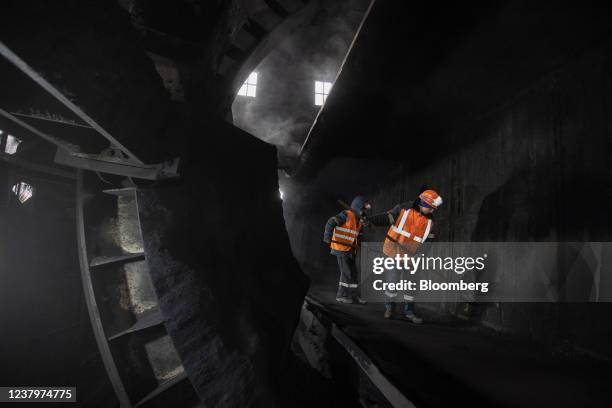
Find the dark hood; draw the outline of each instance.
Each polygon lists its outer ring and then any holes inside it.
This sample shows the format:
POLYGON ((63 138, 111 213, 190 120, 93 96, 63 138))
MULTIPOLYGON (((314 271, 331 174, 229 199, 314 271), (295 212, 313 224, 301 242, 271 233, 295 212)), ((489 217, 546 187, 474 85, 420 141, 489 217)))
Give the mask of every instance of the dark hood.
POLYGON ((357 196, 352 200, 351 204, 351 208, 358 213, 362 210, 364 203, 365 205, 366 199, 362 196, 357 196))

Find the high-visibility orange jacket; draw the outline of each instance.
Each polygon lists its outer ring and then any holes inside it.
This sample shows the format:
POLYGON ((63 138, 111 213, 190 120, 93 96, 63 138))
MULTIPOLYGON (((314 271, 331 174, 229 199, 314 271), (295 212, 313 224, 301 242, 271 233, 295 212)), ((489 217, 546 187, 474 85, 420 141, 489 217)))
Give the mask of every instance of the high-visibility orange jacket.
POLYGON ((357 245, 357 239, 362 226, 359 222, 356 215, 353 211, 345 210, 344 213, 346 216, 346 221, 341 225, 336 226, 333 230, 330 246, 332 250, 343 252, 353 251, 357 245))
POLYGON ((405 254, 410 255, 415 254, 418 248, 427 238, 431 230, 432 224, 432 220, 422 214, 417 210, 410 208, 402 208, 394 222, 389 229, 383 245, 383 251, 387 256, 392 257, 405 254))

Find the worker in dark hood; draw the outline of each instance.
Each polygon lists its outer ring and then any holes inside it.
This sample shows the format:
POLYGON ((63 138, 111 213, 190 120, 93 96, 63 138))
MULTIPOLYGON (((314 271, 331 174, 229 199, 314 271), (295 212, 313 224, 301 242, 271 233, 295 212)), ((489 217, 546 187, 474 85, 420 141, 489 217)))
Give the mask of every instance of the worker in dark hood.
MULTIPOLYGON (((392 258, 405 255, 414 256, 426 240, 433 238, 433 222, 432 215, 443 203, 442 197, 435 190, 427 189, 419 194, 415 201, 398 204, 392 209, 384 213, 371 216, 367 221, 376 226, 389 226, 382 250, 386 256, 392 258)), ((385 291, 385 310, 384 317, 388 319, 393 317, 398 300, 404 302, 403 314, 406 319, 416 324, 422 323, 422 318, 414 313, 414 298, 410 292, 399 293, 395 291, 385 291)), ((399 282, 405 272, 392 269, 387 272, 387 282, 399 282)))
POLYGON ((362 304, 366 303, 360 298, 358 290, 359 286, 358 282, 356 262, 356 254, 361 236, 361 231, 365 223, 365 219, 366 211, 370 206, 363 196, 357 196, 352 200, 350 208, 342 211, 329 219, 325 227, 323 241, 329 244, 331 249, 331 254, 336 256, 339 268, 340 275, 336 300, 342 303, 351 303, 356 302, 362 304))

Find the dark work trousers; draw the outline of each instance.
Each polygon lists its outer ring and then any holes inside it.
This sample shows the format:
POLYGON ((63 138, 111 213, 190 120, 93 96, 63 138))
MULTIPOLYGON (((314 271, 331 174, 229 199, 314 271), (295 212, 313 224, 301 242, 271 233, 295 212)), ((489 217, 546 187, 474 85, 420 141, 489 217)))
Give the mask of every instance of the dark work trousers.
MULTIPOLYGON (((404 302, 404 313, 412 312, 414 308, 414 297, 410 291, 393 291, 385 290, 385 309, 388 310, 395 311, 397 303, 404 302)), ((403 279, 410 279, 410 275, 409 271, 393 269, 385 271, 386 282, 392 282, 396 283, 403 279)))
POLYGON ((358 292, 358 280, 356 262, 356 255, 351 252, 347 252, 346 254, 336 255, 338 263, 340 274, 337 298, 353 298, 357 296, 358 292))

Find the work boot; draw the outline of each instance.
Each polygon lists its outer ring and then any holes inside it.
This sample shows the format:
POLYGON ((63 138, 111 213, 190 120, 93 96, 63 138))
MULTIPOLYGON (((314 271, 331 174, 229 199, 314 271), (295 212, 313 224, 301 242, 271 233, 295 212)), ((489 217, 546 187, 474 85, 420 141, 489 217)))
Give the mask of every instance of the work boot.
POLYGON ((406 311, 405 317, 406 319, 415 324, 421 324, 423 321, 423 319, 415 314, 413 311, 408 311, 407 313, 406 311))
POLYGON ((366 301, 359 296, 357 296, 353 298, 354 302, 359 304, 362 305, 366 304, 368 302, 366 301))
POLYGON ((393 316, 393 311, 391 310, 385 310, 384 314, 384 318, 387 319, 391 319, 393 316))
POLYGON ((336 298, 336 301, 340 303, 350 304, 353 303, 353 299, 345 297, 340 297, 336 298))

